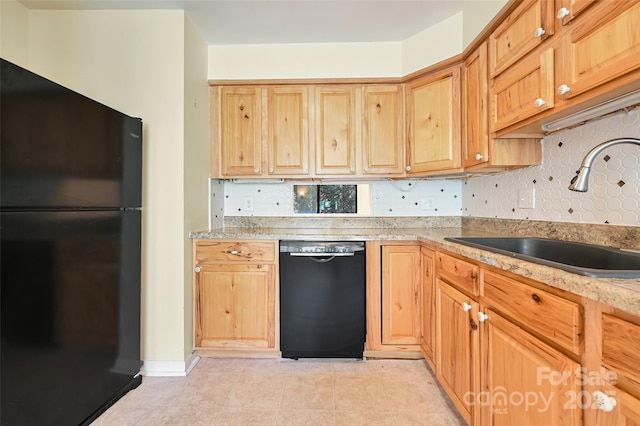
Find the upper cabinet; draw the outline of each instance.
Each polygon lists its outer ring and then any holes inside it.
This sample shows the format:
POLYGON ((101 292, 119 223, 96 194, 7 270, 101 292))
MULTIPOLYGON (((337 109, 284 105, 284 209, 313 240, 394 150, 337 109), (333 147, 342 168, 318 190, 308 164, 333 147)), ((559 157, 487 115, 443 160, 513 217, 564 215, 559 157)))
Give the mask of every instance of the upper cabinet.
POLYGON ((354 175, 356 171, 356 89, 352 87, 340 87, 329 86, 315 88, 315 136, 316 158, 316 173, 323 175, 354 175))
POLYGON ((488 126, 489 122, 487 88, 488 84, 487 67, 487 42, 483 42, 464 62, 462 68, 462 97, 464 101, 462 105, 462 159, 465 170, 477 172, 490 172, 541 164, 542 158, 540 138, 505 138, 497 139, 489 136, 488 126))
POLYGON ((268 110, 267 124, 268 130, 268 172, 269 176, 307 175, 309 171, 309 149, 308 88, 301 86, 287 86, 285 87, 271 87, 267 88, 268 110))
POLYGON ((402 175, 404 171, 404 152, 403 87, 399 85, 373 85, 363 87, 362 149, 362 173, 366 175, 402 175))
POLYGON ((583 94, 606 83, 620 78, 632 72, 640 70, 640 14, 640 2, 635 0, 603 1, 596 4, 573 23, 571 29, 562 39, 560 51, 561 57, 557 90, 563 99, 569 99, 583 94))
POLYGON ((490 49, 489 59, 490 63, 490 73, 492 77, 500 73, 518 61, 539 45, 548 37, 554 33, 554 0, 525 0, 501 23, 489 37, 490 49))
POLYGON ((518 5, 490 36, 489 54, 490 70, 490 131, 493 136, 541 133, 541 124, 595 105, 640 88, 640 29, 637 24, 640 20, 640 0, 615 1, 581 0, 556 0, 555 4, 550 1, 526 1, 518 5), (549 18, 552 5, 555 9, 551 20, 545 27, 543 18, 540 22, 545 32, 536 43, 519 41, 512 53, 505 46, 514 46, 514 34, 519 32, 511 27, 522 21, 532 22, 532 18, 524 19, 527 15, 549 18), (555 19, 556 36, 549 37, 554 28, 555 19))
POLYGON ((261 92, 260 88, 230 87, 220 88, 218 95, 219 103, 215 109, 220 111, 219 127, 220 155, 220 167, 224 176, 251 176, 260 175, 262 170, 261 120, 261 92))
POLYGON ((445 70, 431 74, 408 83, 406 87, 407 129, 407 161, 406 171, 408 176, 414 176, 461 171, 461 141, 460 65, 456 65, 445 70))

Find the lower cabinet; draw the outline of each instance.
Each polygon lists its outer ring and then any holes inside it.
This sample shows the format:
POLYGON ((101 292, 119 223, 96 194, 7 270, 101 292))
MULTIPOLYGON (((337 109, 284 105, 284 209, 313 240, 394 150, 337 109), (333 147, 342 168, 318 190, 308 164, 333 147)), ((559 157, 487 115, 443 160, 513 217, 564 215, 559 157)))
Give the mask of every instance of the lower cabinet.
POLYGON ((373 358, 421 358, 421 280, 421 246, 414 241, 368 241, 366 246, 367 254, 366 318, 367 330, 365 356, 373 358))
POLYGON ((580 373, 580 365, 565 354, 547 345, 493 311, 486 310, 487 317, 483 324, 483 338, 481 344, 483 351, 481 391, 467 400, 480 409, 482 425, 580 425, 582 421, 582 393, 580 373))
POLYGON ((478 326, 472 315, 478 312, 478 303, 437 277, 437 300, 436 321, 437 325, 436 374, 439 381, 468 424, 472 424, 472 420, 475 414, 475 408, 470 397, 475 394, 477 379, 477 367, 479 351, 478 326))
POLYGON ((436 330, 436 291, 434 250, 425 247, 421 247, 421 301, 420 305, 421 311, 420 342, 421 350, 427 361, 435 371, 435 352, 436 330))
POLYGON ((588 398, 594 409, 594 424, 600 426, 625 426, 640 425, 640 401, 628 393, 617 388, 610 384, 606 383, 602 385, 600 390, 601 394, 596 397, 588 398))
POLYGON ((216 240, 196 242, 195 249, 195 344, 198 349, 245 350, 276 350, 276 259, 277 242, 258 242, 224 241, 216 240))

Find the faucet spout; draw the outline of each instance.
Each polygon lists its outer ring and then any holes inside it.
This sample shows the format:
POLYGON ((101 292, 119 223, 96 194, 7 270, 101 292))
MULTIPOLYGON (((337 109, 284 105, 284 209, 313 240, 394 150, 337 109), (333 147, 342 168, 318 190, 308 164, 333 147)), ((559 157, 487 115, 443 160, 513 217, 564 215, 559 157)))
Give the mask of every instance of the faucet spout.
POLYGON ((640 139, 634 138, 620 138, 609 140, 598 145, 589 151, 584 158, 578 171, 571 181, 568 189, 573 191, 582 192, 586 192, 588 189, 588 181, 590 170, 594 160, 599 153, 609 147, 620 144, 631 144, 640 145, 640 139))

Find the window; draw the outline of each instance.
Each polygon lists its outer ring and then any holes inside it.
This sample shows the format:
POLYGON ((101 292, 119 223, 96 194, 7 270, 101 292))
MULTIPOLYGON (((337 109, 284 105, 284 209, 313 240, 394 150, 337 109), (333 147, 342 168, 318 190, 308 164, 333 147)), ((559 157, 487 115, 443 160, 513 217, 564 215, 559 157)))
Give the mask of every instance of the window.
POLYGON ((321 214, 344 213, 357 213, 358 201, 358 185, 293 185, 294 197, 294 213, 301 214, 321 214))

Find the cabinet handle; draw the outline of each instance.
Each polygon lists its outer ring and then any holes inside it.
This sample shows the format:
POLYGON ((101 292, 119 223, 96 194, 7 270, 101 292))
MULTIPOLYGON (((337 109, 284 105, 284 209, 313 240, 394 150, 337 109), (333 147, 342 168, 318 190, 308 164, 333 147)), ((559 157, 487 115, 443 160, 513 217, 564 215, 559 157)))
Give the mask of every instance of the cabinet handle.
POLYGON ((488 315, 487 314, 482 312, 478 312, 477 317, 478 315, 478 320, 479 322, 483 322, 487 320, 488 319, 488 315))
POLYGON ((536 108, 540 108, 546 104, 546 102, 541 98, 537 98, 534 103, 534 105, 536 108))
POLYGON ((355 173, 355 168, 350 168, 350 173, 355 173))
POLYGON ((534 32, 534 36, 537 38, 539 38, 543 36, 546 32, 543 28, 539 27, 534 32))
POLYGON ((369 172, 370 170, 370 168, 369 167, 365 167, 364 170, 365 172, 369 172))
POLYGON ((475 154, 475 159, 478 161, 483 159, 485 157, 480 153, 479 152, 475 154))
POLYGON ((411 166, 406 166, 405 170, 408 172, 411 171, 411 166))
POLYGON ((274 173, 274 168, 270 168, 269 171, 269 173, 274 173))
POLYGON ((473 307, 469 304, 465 302, 461 305, 463 311, 465 311, 466 312, 471 310, 472 308, 473 307))
POLYGON ((616 398, 611 397, 600 391, 595 391, 593 394, 594 401, 597 408, 606 412, 611 412, 617 404, 616 398))
POLYGON ((561 95, 564 95, 570 92, 570 87, 565 84, 563 84, 559 86, 557 90, 557 93, 561 95))
POLYGON ((201 268, 200 266, 196 266, 194 269, 196 273, 200 273, 201 272, 201 268))
POLYGON ((254 170, 255 174, 259 174, 260 173, 260 169, 259 168, 255 168, 254 170))
POLYGON ((558 19, 562 19, 570 15, 570 10, 565 7, 563 7, 558 10, 557 15, 556 15, 558 19))

